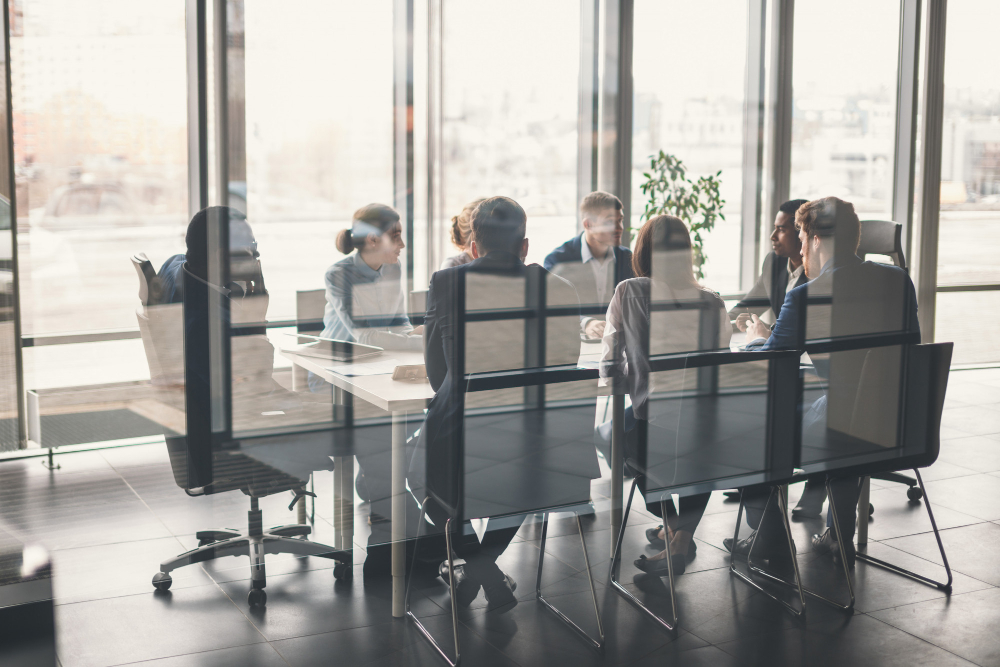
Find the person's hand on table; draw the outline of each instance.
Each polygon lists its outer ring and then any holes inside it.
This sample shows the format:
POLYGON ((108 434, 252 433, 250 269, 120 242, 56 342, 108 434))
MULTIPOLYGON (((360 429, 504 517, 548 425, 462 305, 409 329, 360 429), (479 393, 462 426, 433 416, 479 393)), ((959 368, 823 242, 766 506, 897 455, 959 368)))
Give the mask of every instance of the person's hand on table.
POLYGON ((737 316, 735 322, 737 327, 741 332, 745 332, 747 329, 747 324, 751 319, 751 313, 742 313, 737 316))
POLYGON ((424 325, 420 325, 416 327, 408 334, 411 336, 421 336, 423 333, 424 329, 424 325))
POLYGON ((750 314, 750 319, 746 321, 746 342, 749 344, 756 340, 769 338, 771 331, 769 326, 759 319, 757 315, 750 314))
POLYGON ((589 338, 603 338, 606 325, 605 321, 595 320, 590 320, 585 327, 585 332, 589 338))

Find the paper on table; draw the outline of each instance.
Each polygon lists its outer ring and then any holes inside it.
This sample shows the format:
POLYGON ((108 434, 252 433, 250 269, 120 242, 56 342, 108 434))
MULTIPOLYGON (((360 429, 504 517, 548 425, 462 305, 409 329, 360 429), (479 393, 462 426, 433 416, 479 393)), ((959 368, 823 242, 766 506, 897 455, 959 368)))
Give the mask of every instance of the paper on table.
POLYGON ((381 360, 363 363, 346 364, 338 366, 326 367, 330 370, 338 374, 349 377, 358 376, 365 376, 385 374, 391 374, 399 363, 396 359, 382 359, 381 360))

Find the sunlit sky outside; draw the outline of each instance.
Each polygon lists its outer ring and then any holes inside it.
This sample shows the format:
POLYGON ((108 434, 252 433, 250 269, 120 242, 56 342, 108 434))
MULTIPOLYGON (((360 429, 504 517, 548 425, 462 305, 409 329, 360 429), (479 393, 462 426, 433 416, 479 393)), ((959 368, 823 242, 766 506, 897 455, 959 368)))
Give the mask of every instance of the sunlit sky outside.
MULTIPOLYGON (((187 214, 187 78, 184 1, 92 0, 18 0, 24 23, 11 41, 16 151, 24 214, 31 210, 31 232, 20 235, 25 332, 134 327, 134 275, 124 256, 147 251, 156 266, 182 248, 187 214), (119 184, 129 205, 131 224, 94 217, 74 227, 46 216, 60 189, 76 183, 119 184), (104 270, 87 270, 96 260, 104 270)), ((357 207, 374 200, 392 203, 392 1, 246 0, 246 135, 250 212, 268 265, 274 315, 292 316, 295 289, 319 286, 323 269, 338 258, 333 237, 357 207)), ((449 219, 466 200, 489 194, 510 194, 528 209, 534 262, 576 230, 580 5, 576 0, 489 2, 482 0, 444 0, 442 219, 449 219)), ((738 289, 739 228, 747 6, 743 0, 696 3, 679 0, 637 0, 633 59, 637 114, 633 153, 638 168, 659 147, 678 153, 696 176, 721 169, 727 217, 708 238, 708 285, 727 293, 738 289)), ((879 162, 892 152, 900 5, 897 0, 797 1, 795 10, 794 73, 797 130, 793 154, 793 195, 841 194, 869 204, 869 211, 888 210, 891 163, 879 162), (870 171, 843 167, 836 154, 865 154, 870 171)), ((983 0, 954 0, 949 4, 946 109, 958 155, 948 177, 968 184, 969 201, 942 213, 941 281, 1000 280, 991 233, 1000 220, 980 174, 960 170, 962 142, 1000 141, 991 125, 1000 114, 1000 74, 991 48, 1000 18, 1000 3, 983 0), (983 239, 979 254, 948 244, 970 232, 983 239)), ((417 69, 415 86, 425 85, 425 73, 417 69)), ((642 212, 642 201, 633 198, 633 213, 642 212)))

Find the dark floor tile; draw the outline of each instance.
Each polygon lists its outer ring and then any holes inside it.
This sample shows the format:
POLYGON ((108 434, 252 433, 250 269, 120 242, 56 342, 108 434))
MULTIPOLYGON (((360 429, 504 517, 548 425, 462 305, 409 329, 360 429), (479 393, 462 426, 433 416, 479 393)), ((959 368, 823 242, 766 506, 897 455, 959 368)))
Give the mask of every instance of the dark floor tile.
POLYGON ((871 615, 899 629, 967 659, 980 665, 1000 665, 1000 643, 997 639, 997 629, 1000 625, 1000 589, 993 588, 894 608, 872 613, 871 615))
MULTIPOLYGON (((876 508, 869 523, 868 530, 869 537, 874 540, 881 540, 932 531, 932 527, 924 502, 908 500, 904 485, 895 485, 897 487, 870 491, 870 504, 876 508)), ((980 518, 940 505, 935 494, 933 498, 933 509, 935 520, 940 530, 983 522, 980 518)))
POLYGON ((166 444, 161 442, 152 444, 118 447, 101 450, 101 454, 107 463, 116 469, 159 464, 169 464, 169 457, 166 444))
MULTIPOLYGON (((941 531, 941 537, 949 563, 953 570, 996 586, 1000 584, 1000 558, 996 558, 1000 548, 1000 525, 989 522, 941 531)), ((932 532, 884 541, 884 544, 919 557, 931 562, 943 565, 937 543, 932 532)))
POLYGON ((971 406, 969 407, 950 409, 943 412, 942 419, 942 428, 951 429, 972 435, 983 435, 1000 433, 1000 411, 993 406, 971 406))
POLYGON ((409 619, 391 619, 386 622, 370 626, 316 634, 275 641, 271 644, 291 667, 327 666, 332 664, 345 665, 358 665, 387 660, 390 655, 405 648, 417 640, 414 633, 408 631, 409 619))
MULTIPOLYGON (((365 581, 359 571, 352 582, 340 582, 335 580, 330 570, 312 570, 294 574, 267 577, 267 604, 263 610, 250 610, 247 605, 248 581, 238 581, 221 584, 223 589, 269 641, 386 623, 392 620, 392 604, 391 581, 389 577, 375 581, 365 581)), ((426 598, 427 588, 447 600, 447 589, 438 577, 432 580, 423 579, 416 583, 411 602, 414 612, 422 616, 444 614, 444 609, 426 598)))
POLYGON ((56 626, 59 632, 58 653, 64 667, 80 667, 113 665, 187 654, 262 642, 264 638, 224 593, 215 584, 160 594, 152 593, 56 606, 56 626))
POLYGON ((846 665, 876 665, 880 667, 947 666, 970 665, 968 661, 869 616, 857 615, 812 625, 794 628, 775 633, 765 633, 722 644, 718 647, 736 657, 741 665, 766 665, 770 667, 808 665, 812 667, 842 667, 846 665))
POLYGON ((985 436, 973 436, 950 440, 942 442, 939 461, 947 462, 980 472, 993 472, 1000 471, 1000 439, 995 434, 985 436))
MULTIPOLYGON (((55 599, 57 604, 62 604, 153 592, 151 581, 153 575, 159 571, 160 562, 185 550, 178 538, 169 537, 159 539, 117 543, 106 545, 52 551, 55 599)), ((213 582, 197 564, 176 570, 172 574, 172 590, 208 585, 213 582)))
POLYGON ((926 483, 926 489, 935 509, 939 506, 955 510, 988 521, 1000 519, 1000 483, 995 476, 986 473, 969 476, 926 483))
POLYGON ((628 663, 628 667, 662 667, 666 665, 682 665, 686 667, 737 667, 741 664, 736 658, 713 646, 707 646, 695 649, 681 650, 673 645, 668 645, 632 663, 628 663))
MULTIPOLYGON (((405 624, 405 631, 409 639, 406 647, 390 654, 379 657, 367 663, 357 663, 358 667, 364 666, 393 667, 440 667, 443 663, 439 655, 423 637, 419 635, 417 628, 411 622, 400 619, 394 623, 405 624)), ((462 664, 479 667, 517 667, 518 664, 465 625, 459 623, 458 630, 462 664)), ((427 629, 447 654, 454 657, 454 642, 450 614, 421 619, 427 629)), ((315 664, 330 665, 329 656, 327 662, 315 664)), ((313 664, 306 661, 305 665, 313 664)))
POLYGON ((266 643, 258 643, 249 645, 177 656, 138 663, 130 663, 135 667, 228 667, 237 665, 241 667, 289 667, 287 663, 272 646, 266 643))
MULTIPOLYGON (((877 610, 945 597, 945 592, 933 586, 909 578, 875 565, 859 561, 853 572, 853 578, 857 611, 867 613, 877 610)), ((867 546, 867 553, 874 557, 943 583, 947 581, 947 575, 943 567, 884 544, 872 542, 867 546)), ((953 595, 990 588, 989 584, 957 572, 953 572, 953 595)))

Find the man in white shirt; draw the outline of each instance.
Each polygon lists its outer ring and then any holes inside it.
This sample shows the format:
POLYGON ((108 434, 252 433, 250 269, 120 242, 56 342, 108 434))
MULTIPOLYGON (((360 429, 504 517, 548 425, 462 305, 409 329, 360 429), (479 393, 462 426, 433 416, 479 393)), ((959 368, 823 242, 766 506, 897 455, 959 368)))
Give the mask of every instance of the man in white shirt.
POLYGON ((551 252, 545 259, 543 265, 545 269, 564 278, 575 286, 579 295, 582 309, 581 330, 588 338, 600 340, 604 334, 606 310, 617 284, 623 280, 634 277, 631 264, 632 256, 628 247, 621 245, 624 226, 622 202, 615 196, 607 192, 597 191, 587 195, 581 202, 580 210, 584 231, 551 252))

